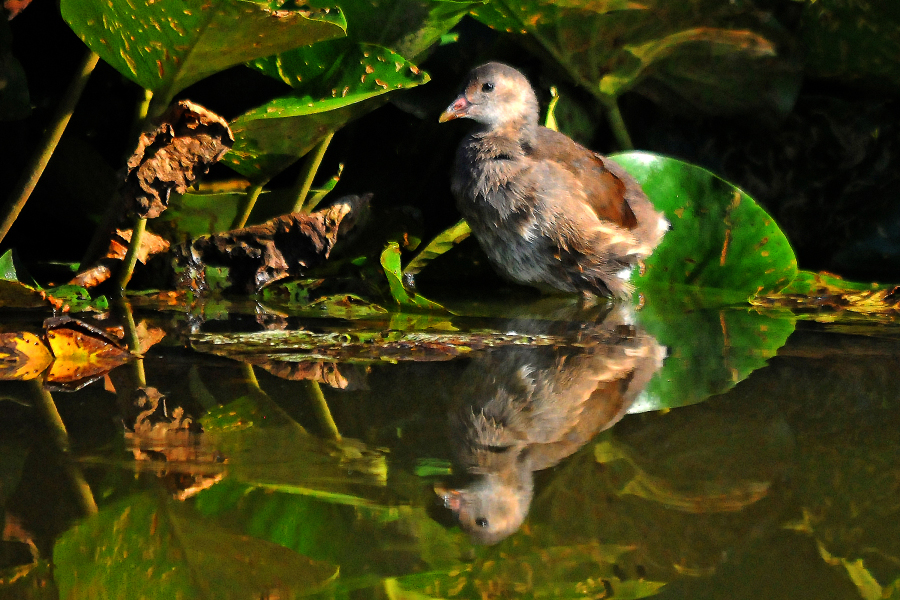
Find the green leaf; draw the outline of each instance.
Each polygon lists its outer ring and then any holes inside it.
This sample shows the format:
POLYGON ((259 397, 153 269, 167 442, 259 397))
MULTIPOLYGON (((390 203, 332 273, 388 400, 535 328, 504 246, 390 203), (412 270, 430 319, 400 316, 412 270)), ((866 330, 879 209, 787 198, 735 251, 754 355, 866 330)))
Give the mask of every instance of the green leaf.
POLYGON ((448 251, 468 237, 472 232, 467 222, 463 219, 440 233, 420 251, 416 255, 407 265, 403 270, 403 275, 414 275, 419 273, 429 262, 448 251))
POLYGON ((181 195, 173 194, 167 210, 149 224, 152 230, 174 243, 184 242, 192 238, 220 233, 229 229, 245 197, 244 192, 206 193, 191 192, 181 195))
POLYGON ((443 0, 343 0, 340 4, 349 24, 348 37, 353 41, 383 46, 414 61, 424 58, 424 54, 461 20, 468 12, 470 8, 483 2, 443 0))
POLYGON ((389 50, 369 45, 359 45, 341 53, 332 64, 326 76, 319 77, 293 94, 275 99, 238 117, 229 124, 236 138, 233 148, 223 159, 223 163, 245 176, 257 180, 267 180, 303 156, 329 132, 337 130, 347 122, 368 112, 381 103, 381 96, 393 90, 410 88, 426 83, 430 77, 401 56, 389 50))
POLYGON ((719 114, 767 108, 783 113, 792 107, 801 83, 802 69, 799 61, 780 52, 781 42, 788 49, 788 35, 774 20, 760 17, 752 5, 721 0, 688 0, 680 3, 657 0, 568 0, 558 2, 495 0, 482 7, 473 8, 472 15, 495 29, 525 33, 539 42, 574 80, 605 102, 639 85, 642 92, 672 107, 681 104, 719 114))
POLYGON ((404 309, 418 309, 435 312, 448 312, 442 306, 406 289, 403 283, 403 274, 401 268, 400 250, 398 242, 389 242, 381 255, 380 261, 389 285, 392 296, 404 309))
POLYGON ((796 278, 798 272, 795 256, 787 239, 769 215, 741 190, 704 169, 678 160, 641 152, 628 152, 611 157, 637 179, 656 208, 664 212, 671 225, 661 244, 644 263, 643 275, 636 273, 631 280, 639 290, 645 287, 682 285, 697 288, 709 288, 727 291, 745 300, 757 295, 780 290, 796 278))
POLYGON ((159 0, 155 2, 131 2, 127 0, 63 0, 61 6, 63 18, 89 47, 125 76, 167 100, 180 90, 212 74, 234 65, 323 40, 345 36, 346 22, 339 8, 312 9, 304 5, 263 0, 159 0))
POLYGON ((0 258, 0 280, 18 282, 33 288, 39 287, 21 263, 15 250, 11 249, 5 252, 0 258))
POLYGON ((288 549, 270 542, 234 534, 202 518, 183 504, 149 495, 139 495, 110 506, 62 535, 54 548, 55 575, 61 598, 89 598, 97 600, 126 598, 161 599, 209 597, 223 600, 274 595, 285 597, 317 590, 337 576, 337 567, 308 559, 288 549))

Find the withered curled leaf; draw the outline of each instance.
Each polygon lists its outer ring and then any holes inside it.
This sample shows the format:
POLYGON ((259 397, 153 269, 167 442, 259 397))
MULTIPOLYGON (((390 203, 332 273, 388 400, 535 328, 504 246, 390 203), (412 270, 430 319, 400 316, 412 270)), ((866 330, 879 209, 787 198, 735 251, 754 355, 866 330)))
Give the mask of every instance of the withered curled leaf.
POLYGON ((127 162, 127 172, 122 194, 126 209, 143 218, 155 218, 166 209, 171 192, 184 193, 199 176, 203 174, 229 150, 235 139, 227 123, 223 118, 199 105, 186 100, 181 100, 173 105, 164 113, 155 129, 141 134, 136 150, 127 162))
POLYGON ((327 259, 337 239, 339 232, 343 234, 353 226, 368 205, 371 194, 360 196, 346 196, 324 209, 308 214, 297 212, 286 214, 261 224, 210 236, 201 237, 174 249, 176 264, 184 269, 180 285, 202 292, 206 289, 204 270, 205 265, 229 267, 230 286, 233 290, 254 293, 276 281, 289 277, 298 277, 327 259))
MULTIPOLYGON (((133 229, 116 229, 112 234, 106 255, 96 261, 87 268, 80 271, 68 284, 88 288, 94 287, 109 279, 112 275, 113 271, 124 258, 132 235, 133 229)), ((169 242, 160 236, 146 230, 142 236, 137 258, 140 263, 145 264, 150 256, 168 251, 170 246, 169 242)))

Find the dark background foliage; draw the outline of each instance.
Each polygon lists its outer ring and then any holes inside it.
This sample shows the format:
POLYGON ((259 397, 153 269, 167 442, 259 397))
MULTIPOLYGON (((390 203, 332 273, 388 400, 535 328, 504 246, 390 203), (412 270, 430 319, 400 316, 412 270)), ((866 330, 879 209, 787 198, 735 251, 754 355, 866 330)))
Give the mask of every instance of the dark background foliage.
MULTIPOLYGON (((796 101, 783 115, 764 107, 727 114, 694 105, 677 92, 678 80, 657 64, 657 74, 620 96, 619 105, 636 148, 673 156, 705 167, 740 186, 774 216, 794 246, 800 265, 809 270, 829 270, 853 278, 895 280, 900 260, 900 205, 899 119, 900 66, 896 21, 886 3, 838 2, 803 3, 776 1, 758 2, 751 12, 776 23, 804 71, 796 101)), ((558 113, 561 129, 602 153, 618 149, 599 103, 587 90, 577 86, 529 36, 497 32, 467 16, 455 29, 459 41, 437 47, 417 63, 432 76, 429 84, 392 95, 390 103, 338 131, 320 171, 320 179, 331 175, 340 161, 347 165, 335 194, 374 192, 376 207, 404 206, 425 235, 435 233, 458 219, 449 190, 449 169, 456 144, 466 124, 437 125, 436 116, 448 104, 467 69, 486 60, 502 60, 525 70, 545 102, 551 85, 559 86, 562 99, 558 113)), ((79 260, 115 182, 116 172, 131 149, 132 113, 141 90, 101 61, 43 178, 3 245, 17 248, 26 260, 79 260)), ((60 17, 56 2, 39 0, 10 22, 13 55, 24 67, 33 109, 26 118, 0 122, 0 198, 8 197, 85 49, 83 44, 60 17)), ((208 106, 229 119, 275 95, 287 93, 287 86, 239 65, 194 84, 177 95, 208 106)), ((300 168, 295 165, 273 180, 268 187, 290 186, 300 168)), ((234 173, 219 165, 211 177, 230 178, 234 173)), ((727 60, 720 65, 723 82, 731 76, 727 60)), ((465 246, 475 253, 471 239, 465 246)))

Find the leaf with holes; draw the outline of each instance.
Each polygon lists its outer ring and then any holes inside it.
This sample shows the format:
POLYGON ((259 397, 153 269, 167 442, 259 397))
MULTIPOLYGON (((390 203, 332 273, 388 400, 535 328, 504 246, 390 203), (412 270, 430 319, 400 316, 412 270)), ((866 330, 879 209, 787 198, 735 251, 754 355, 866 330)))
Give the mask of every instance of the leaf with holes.
POLYGON ((188 86, 214 73, 244 62, 320 41, 345 36, 347 24, 339 8, 312 8, 297 3, 260 0, 221 0, 213 3, 202 0, 160 0, 156 2, 131 2, 127 0, 63 0, 61 6, 63 18, 87 45, 123 75, 166 99, 188 86))
POLYGON ((341 54, 333 63, 327 76, 319 77, 293 94, 275 99, 238 117, 230 123, 236 141, 231 151, 222 162, 248 178, 265 181, 281 171, 306 153, 330 132, 337 130, 347 122, 370 111, 382 101, 380 97, 394 90, 411 88, 428 82, 430 77, 399 55, 387 49, 369 45, 358 45, 341 54))

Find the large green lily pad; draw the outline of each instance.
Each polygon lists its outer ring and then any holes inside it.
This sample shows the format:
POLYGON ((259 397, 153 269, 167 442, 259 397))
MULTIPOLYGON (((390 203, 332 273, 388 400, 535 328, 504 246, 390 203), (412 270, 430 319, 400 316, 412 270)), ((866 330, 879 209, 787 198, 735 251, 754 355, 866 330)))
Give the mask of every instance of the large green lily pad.
POLYGON ((798 272, 795 255, 787 239, 770 216, 748 196, 738 188, 702 168, 674 159, 643 152, 632 152, 613 155, 613 159, 637 179, 656 208, 664 212, 672 227, 652 256, 647 259, 642 273, 636 273, 632 280, 638 289, 657 286, 671 287, 679 285, 728 291, 733 298, 748 299, 756 295, 780 290, 796 278, 798 272))

